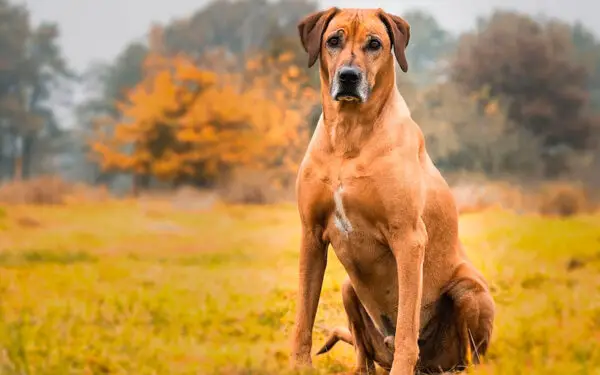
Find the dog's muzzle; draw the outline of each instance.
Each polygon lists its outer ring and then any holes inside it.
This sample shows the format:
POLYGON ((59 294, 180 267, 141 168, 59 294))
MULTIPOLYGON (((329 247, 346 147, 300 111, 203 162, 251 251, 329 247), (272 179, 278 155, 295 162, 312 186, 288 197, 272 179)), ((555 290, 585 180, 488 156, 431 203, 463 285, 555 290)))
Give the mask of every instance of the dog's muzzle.
POLYGON ((361 70, 355 67, 344 66, 338 70, 334 78, 331 89, 331 94, 335 101, 366 102, 368 95, 368 87, 364 75, 361 70))

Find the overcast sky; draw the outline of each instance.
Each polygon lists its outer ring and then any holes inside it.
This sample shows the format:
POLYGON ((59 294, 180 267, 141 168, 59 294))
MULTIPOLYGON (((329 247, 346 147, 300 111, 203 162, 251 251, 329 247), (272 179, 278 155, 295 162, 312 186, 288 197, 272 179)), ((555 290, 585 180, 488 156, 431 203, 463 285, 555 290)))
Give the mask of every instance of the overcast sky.
MULTIPOLYGON (((142 38, 154 20, 164 24, 173 18, 182 17, 206 4, 208 0, 14 0, 27 4, 36 23, 42 20, 56 21, 62 30, 61 40, 64 52, 72 67, 81 71, 91 62, 98 59, 111 60, 131 40, 142 38)), ((600 35, 600 24, 597 20, 600 13, 600 3, 593 0, 378 0, 347 0, 343 1, 321 0, 322 6, 336 5, 340 7, 381 7, 390 12, 400 14, 408 9, 421 8, 432 13, 446 29, 457 32, 473 27, 477 15, 485 15, 498 6, 515 9, 533 14, 543 14, 571 21, 579 20, 600 35)))

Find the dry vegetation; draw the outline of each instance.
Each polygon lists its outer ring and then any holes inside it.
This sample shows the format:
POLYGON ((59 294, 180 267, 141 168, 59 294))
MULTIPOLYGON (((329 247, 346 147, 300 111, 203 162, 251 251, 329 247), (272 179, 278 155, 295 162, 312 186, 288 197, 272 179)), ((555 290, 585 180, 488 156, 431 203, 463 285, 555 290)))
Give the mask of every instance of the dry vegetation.
POLYGON ((0 203, 17 204, 50 205, 62 204, 75 201, 103 201, 109 199, 109 194, 107 190, 101 187, 92 187, 79 183, 76 184, 67 182, 60 178, 55 176, 43 176, 23 181, 17 180, 6 183, 0 186, 0 203))
POLYGON ((278 176, 272 172, 256 170, 241 169, 235 171, 231 175, 218 189, 219 196, 227 203, 240 204, 268 204, 291 201, 295 198, 295 183, 288 182, 284 185, 276 182, 278 176))
POLYGON ((546 216, 566 217, 581 214, 594 212, 598 208, 597 198, 592 195, 587 188, 574 183, 560 182, 546 182, 524 187, 504 181, 493 181, 477 180, 469 182, 458 182, 452 186, 457 203, 459 213, 472 213, 495 208, 499 208, 519 213, 535 213, 546 216))
MULTIPOLYGON (((290 204, 254 206, 224 205, 213 194, 181 189, 177 195, 104 202, 71 202, 59 206, 5 205, 0 208, 0 374, 287 374, 288 333, 293 319, 297 277, 298 222, 296 208, 290 204)), ((595 297, 600 290, 600 215, 579 214, 566 219, 511 213, 493 207, 478 213, 463 214, 460 233, 471 258, 490 281, 499 310, 491 352, 476 374, 593 374, 600 366, 600 305, 595 297)), ((328 327, 345 322, 339 291, 345 272, 332 254, 317 320, 316 342, 321 342, 328 327)), ((317 373, 331 374, 350 369, 353 357, 352 348, 341 344, 330 353, 316 360, 317 373)), ((561 197, 561 189, 552 196, 561 197)))
MULTIPOLYGON (((469 176, 468 178, 449 178, 460 214, 473 213, 499 208, 520 214, 525 213, 547 216, 567 217, 579 214, 593 213, 598 207, 597 198, 584 186, 567 182, 548 182, 524 187, 505 181, 490 181, 482 177, 469 176)), ((146 192, 142 196, 165 201, 171 201, 174 207, 184 209, 188 206, 209 209, 219 202, 230 204, 251 204, 258 205, 293 202, 295 198, 294 183, 288 180, 284 186, 279 181, 277 173, 262 170, 236 169, 215 189, 199 190, 185 186, 174 191, 156 192, 146 192)), ((0 203, 22 205, 49 205, 79 202, 104 201, 111 199, 106 189, 67 182, 57 177, 46 176, 24 181, 14 181, 0 187, 0 203)))

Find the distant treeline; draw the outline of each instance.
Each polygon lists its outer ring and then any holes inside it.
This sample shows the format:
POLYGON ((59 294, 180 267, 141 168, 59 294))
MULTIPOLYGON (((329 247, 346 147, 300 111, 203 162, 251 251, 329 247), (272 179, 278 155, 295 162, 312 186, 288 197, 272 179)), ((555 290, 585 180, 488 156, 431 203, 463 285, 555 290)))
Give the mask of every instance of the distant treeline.
MULTIPOLYGON (((72 73, 57 44, 60 29, 54 24, 30 25, 27 8, 0 0, 0 179, 27 178, 35 174, 58 173, 91 183, 113 183, 118 176, 130 176, 138 188, 147 188, 158 182, 169 185, 188 184, 209 188, 227 180, 238 170, 263 171, 273 185, 289 186, 320 112, 317 69, 308 70, 304 53, 298 39, 296 25, 300 18, 318 8, 316 3, 308 1, 216 1, 186 17, 166 25, 152 25, 145 42, 130 43, 113 62, 96 64, 78 76, 72 73), (68 130, 56 121, 52 103, 66 96, 71 85, 84 83, 93 95, 76 107, 77 128, 68 130)), ((471 172, 495 177, 509 176, 526 179, 572 178, 593 182, 594 170, 600 170, 600 40, 581 24, 568 24, 556 19, 539 19, 513 12, 497 11, 478 21, 476 29, 456 36, 443 29, 432 16, 419 10, 402 14, 411 23, 411 40, 408 48, 409 74, 398 73, 398 84, 415 117, 425 132, 430 154, 443 172, 471 172)))

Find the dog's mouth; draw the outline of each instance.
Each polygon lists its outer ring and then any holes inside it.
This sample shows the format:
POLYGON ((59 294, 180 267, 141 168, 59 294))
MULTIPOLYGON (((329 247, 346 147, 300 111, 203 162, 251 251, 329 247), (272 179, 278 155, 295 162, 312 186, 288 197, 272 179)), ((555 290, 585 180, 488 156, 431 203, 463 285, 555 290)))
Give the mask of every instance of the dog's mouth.
POLYGON ((346 84, 338 82, 334 82, 331 91, 331 95, 334 100, 341 103, 365 103, 369 95, 369 91, 368 87, 365 82, 359 82, 351 84, 346 84))
POLYGON ((358 103, 362 102, 363 101, 361 97, 356 94, 340 93, 336 95, 335 95, 334 99, 337 101, 341 102, 358 103))

